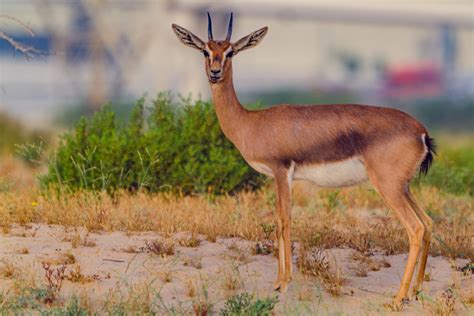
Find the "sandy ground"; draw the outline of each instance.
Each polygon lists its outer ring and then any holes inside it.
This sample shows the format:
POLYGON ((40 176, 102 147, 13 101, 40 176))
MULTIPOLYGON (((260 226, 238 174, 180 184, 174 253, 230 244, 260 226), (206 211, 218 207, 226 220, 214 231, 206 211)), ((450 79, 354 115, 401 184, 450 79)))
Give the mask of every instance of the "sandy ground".
MULTIPOLYGON (((297 273, 286 295, 272 291, 272 284, 276 275, 277 261, 273 255, 251 255, 255 243, 233 238, 220 238, 212 244, 202 236, 197 237, 202 241, 198 247, 177 247, 174 255, 162 257, 146 250, 146 243, 155 240, 165 239, 162 235, 153 232, 126 234, 121 232, 103 233, 88 233, 86 239, 91 244, 73 246, 71 240, 78 235, 84 240, 85 231, 68 229, 59 226, 35 225, 29 227, 14 226, 8 233, 0 234, 0 262, 8 262, 28 270, 38 278, 39 282, 44 282, 44 271, 41 263, 45 261, 59 262, 66 252, 74 255, 76 263, 67 265, 66 275, 80 265, 82 274, 95 280, 82 284, 65 280, 60 294, 63 300, 73 293, 89 295, 91 306, 101 306, 110 290, 119 287, 124 289, 133 284, 147 285, 159 294, 166 306, 190 306, 195 299, 189 296, 190 283, 195 285, 198 293, 203 285, 208 289, 209 301, 214 304, 214 310, 219 310, 224 304, 226 298, 233 293, 245 290, 260 297, 279 296, 279 302, 275 310, 277 314, 343 314, 360 315, 389 313, 382 306, 396 293, 408 254, 386 256, 376 251, 371 258, 377 262, 385 258, 390 267, 381 267, 379 271, 369 271, 366 277, 357 276, 358 266, 362 265, 352 258, 353 249, 333 249, 326 252, 327 259, 342 269, 346 280, 342 296, 333 297, 323 290, 316 279, 305 277, 297 273), (224 284, 230 279, 229 283, 237 285, 234 291, 224 284)), ((434 298, 455 282, 461 282, 461 287, 472 286, 474 280, 472 276, 460 280, 460 275, 453 267, 466 265, 466 260, 451 261, 441 257, 429 257, 427 270, 431 280, 425 283, 425 293, 434 298)), ((428 310, 423 308, 420 302, 412 299, 401 314, 408 315, 429 314, 428 310)), ((0 275, 0 290, 6 291, 13 283, 12 279, 0 275)), ((461 306, 457 311, 461 314, 474 314, 473 307, 461 306)), ((181 233, 167 238, 178 240, 187 234, 181 233)))

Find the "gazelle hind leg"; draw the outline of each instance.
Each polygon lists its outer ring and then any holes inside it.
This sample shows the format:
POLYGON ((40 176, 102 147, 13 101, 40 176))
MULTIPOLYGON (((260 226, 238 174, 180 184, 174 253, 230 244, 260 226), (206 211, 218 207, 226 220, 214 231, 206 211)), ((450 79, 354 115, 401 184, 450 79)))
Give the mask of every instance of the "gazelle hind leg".
POLYGON ((395 179, 389 179, 386 177, 380 177, 374 172, 368 172, 369 177, 374 186, 380 194, 389 208, 395 212, 407 231, 409 239, 409 252, 408 259, 402 279, 398 293, 393 302, 398 305, 407 298, 410 285, 420 251, 425 229, 423 223, 413 209, 405 192, 407 182, 403 183, 395 179))
POLYGON ((424 278, 427 261, 430 245, 431 237, 432 233, 433 223, 432 219, 421 209, 412 195, 408 187, 406 194, 409 200, 412 207, 415 211, 417 215, 423 223, 425 228, 420 256, 418 264, 418 269, 415 284, 413 288, 413 294, 417 294, 422 289, 422 285, 424 278))

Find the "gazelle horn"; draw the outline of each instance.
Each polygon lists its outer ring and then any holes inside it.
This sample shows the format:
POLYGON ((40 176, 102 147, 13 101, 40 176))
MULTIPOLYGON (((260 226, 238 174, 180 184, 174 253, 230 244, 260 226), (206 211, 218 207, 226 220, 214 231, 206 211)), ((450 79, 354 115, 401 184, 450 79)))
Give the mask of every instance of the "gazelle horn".
POLYGON ((230 41, 232 33, 233 23, 233 12, 231 12, 228 28, 227 32, 226 41, 230 41))
POLYGON ((208 38, 209 40, 213 40, 212 27, 212 22, 211 17, 209 13, 210 12, 207 12, 208 20, 208 38))

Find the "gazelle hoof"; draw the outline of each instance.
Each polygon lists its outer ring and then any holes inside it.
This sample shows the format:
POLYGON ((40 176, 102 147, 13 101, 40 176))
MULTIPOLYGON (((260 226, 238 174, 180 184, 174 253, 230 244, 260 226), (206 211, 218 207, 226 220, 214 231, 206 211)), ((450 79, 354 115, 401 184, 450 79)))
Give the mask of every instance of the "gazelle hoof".
POLYGON ((275 291, 279 291, 281 286, 282 281, 281 279, 277 279, 275 282, 274 280, 273 287, 275 291))
POLYGON ((422 292, 422 287, 418 285, 415 285, 412 290, 412 292, 413 296, 417 298, 418 299, 419 294, 423 293, 422 292))
POLYGON ((286 293, 288 286, 288 281, 277 279, 274 283, 274 290, 282 293, 286 293))

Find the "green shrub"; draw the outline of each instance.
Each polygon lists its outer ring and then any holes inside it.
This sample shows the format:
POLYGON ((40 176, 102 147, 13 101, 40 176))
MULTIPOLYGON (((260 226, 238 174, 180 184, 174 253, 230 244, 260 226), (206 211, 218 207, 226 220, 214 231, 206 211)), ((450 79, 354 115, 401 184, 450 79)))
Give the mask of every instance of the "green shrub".
POLYGON ((254 297, 248 293, 244 292, 245 293, 238 294, 231 297, 226 301, 224 308, 220 311, 220 315, 225 316, 249 316, 272 315, 273 310, 275 306, 278 301, 278 297, 268 297, 264 299, 254 299, 254 297))
POLYGON ((233 145, 227 140, 221 131, 212 104, 199 100, 193 103, 187 98, 175 103, 169 94, 160 94, 151 106, 149 116, 145 119, 144 99, 137 100, 129 119, 125 124, 118 124, 114 113, 109 107, 105 107, 90 119, 83 118, 76 124, 74 132, 69 132, 62 136, 58 150, 51 156, 47 175, 41 176, 41 182, 44 187, 58 187, 70 189, 105 190, 111 193, 119 189, 180 192, 185 194, 200 193, 230 193, 247 188, 255 188, 262 184, 262 178, 249 168, 233 145))
POLYGON ((433 186, 438 188, 445 192, 461 195, 463 194, 474 195, 474 146, 471 144, 464 144, 460 146, 450 146, 448 143, 441 141, 438 147, 438 155, 436 155, 432 168, 429 171, 426 177, 423 176, 416 180, 417 184, 433 186))

